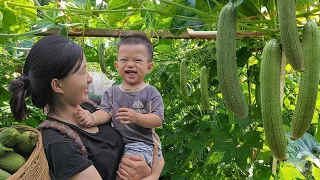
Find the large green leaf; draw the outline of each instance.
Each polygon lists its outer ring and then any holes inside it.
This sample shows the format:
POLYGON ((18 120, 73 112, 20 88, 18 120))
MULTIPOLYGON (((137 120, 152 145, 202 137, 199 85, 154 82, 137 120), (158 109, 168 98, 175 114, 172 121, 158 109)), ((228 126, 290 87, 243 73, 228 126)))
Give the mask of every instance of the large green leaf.
POLYGON ((306 179, 295 167, 290 164, 286 163, 281 163, 279 175, 279 178, 285 180, 290 180, 299 178, 300 179, 306 179))
POLYGON ((252 55, 252 54, 248 49, 247 47, 242 47, 241 49, 237 51, 237 65, 238 67, 242 67, 247 64, 247 63, 249 59, 252 55))
POLYGON ((10 27, 16 25, 18 23, 17 18, 14 11, 5 7, 3 8, 0 7, 0 11, 2 12, 3 16, 2 24, 2 28, 0 30, 1 33, 8 33, 13 32, 10 29, 10 27))
POLYGON ((242 1, 238 1, 237 6, 236 8, 238 13, 238 17, 242 18, 246 17, 250 17, 252 20, 252 18, 257 19, 265 19, 262 13, 261 14, 261 9, 262 7, 259 1, 249 0, 240 0, 242 1))
POLYGON ((261 136, 262 136, 262 133, 258 131, 250 131, 245 134, 244 133, 243 141, 244 145, 261 149, 263 144, 261 136))

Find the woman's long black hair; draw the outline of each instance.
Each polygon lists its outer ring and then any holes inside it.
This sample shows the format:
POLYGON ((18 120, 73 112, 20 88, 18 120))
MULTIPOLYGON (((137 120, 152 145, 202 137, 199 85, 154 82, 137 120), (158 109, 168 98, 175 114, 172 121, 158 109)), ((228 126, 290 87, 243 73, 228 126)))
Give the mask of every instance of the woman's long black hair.
POLYGON ((43 109, 48 104, 49 109, 53 111, 55 110, 55 106, 58 102, 53 93, 51 86, 51 82, 53 78, 61 79, 65 78, 69 74, 73 73, 79 69, 81 65, 83 57, 83 49, 76 43, 63 36, 55 35, 49 35, 37 41, 31 49, 27 57, 24 65, 23 74, 9 84, 9 89, 11 93, 10 103, 10 107, 14 117, 21 122, 28 114, 25 100, 30 95, 33 105, 43 109), (76 66, 77 66, 74 72, 70 71, 76 66))

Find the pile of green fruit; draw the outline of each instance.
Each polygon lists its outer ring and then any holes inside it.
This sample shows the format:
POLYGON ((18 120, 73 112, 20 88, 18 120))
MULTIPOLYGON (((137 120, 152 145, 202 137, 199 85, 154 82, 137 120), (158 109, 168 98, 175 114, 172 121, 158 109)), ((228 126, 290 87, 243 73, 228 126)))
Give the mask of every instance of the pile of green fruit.
POLYGON ((12 127, 5 127, 7 128, 3 128, 0 132, 0 180, 4 180, 20 169, 29 157, 30 155, 33 151, 38 138, 36 133, 32 131, 29 131, 19 132, 16 128, 12 127))

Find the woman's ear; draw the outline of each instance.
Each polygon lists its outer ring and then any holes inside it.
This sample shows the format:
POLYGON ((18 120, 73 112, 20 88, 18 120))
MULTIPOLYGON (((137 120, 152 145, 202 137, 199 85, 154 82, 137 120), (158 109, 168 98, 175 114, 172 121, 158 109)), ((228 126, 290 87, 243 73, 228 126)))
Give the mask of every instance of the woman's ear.
POLYGON ((63 93, 64 92, 62 88, 61 83, 58 79, 54 78, 54 80, 53 78, 51 82, 50 85, 51 83, 51 88, 52 88, 54 92, 59 93, 63 93))

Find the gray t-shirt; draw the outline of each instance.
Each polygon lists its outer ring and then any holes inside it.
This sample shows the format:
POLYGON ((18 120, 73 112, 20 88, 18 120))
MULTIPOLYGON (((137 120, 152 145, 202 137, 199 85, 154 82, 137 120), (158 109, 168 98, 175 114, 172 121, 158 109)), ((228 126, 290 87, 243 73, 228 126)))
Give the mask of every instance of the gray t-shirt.
POLYGON ((162 98, 160 94, 156 88, 148 84, 143 87, 135 91, 126 91, 122 89, 122 85, 116 85, 111 87, 104 93, 101 101, 101 105, 97 108, 105 111, 111 115, 113 124, 113 127, 119 131, 123 137, 124 142, 125 144, 139 142, 143 142, 150 145, 157 145, 161 148, 159 138, 152 128, 147 128, 134 124, 121 124, 120 121, 115 119, 116 118, 115 114, 117 113, 119 108, 123 108, 123 107, 132 109, 139 113, 145 114, 148 113, 152 113, 158 115, 164 122, 164 107, 162 98))

